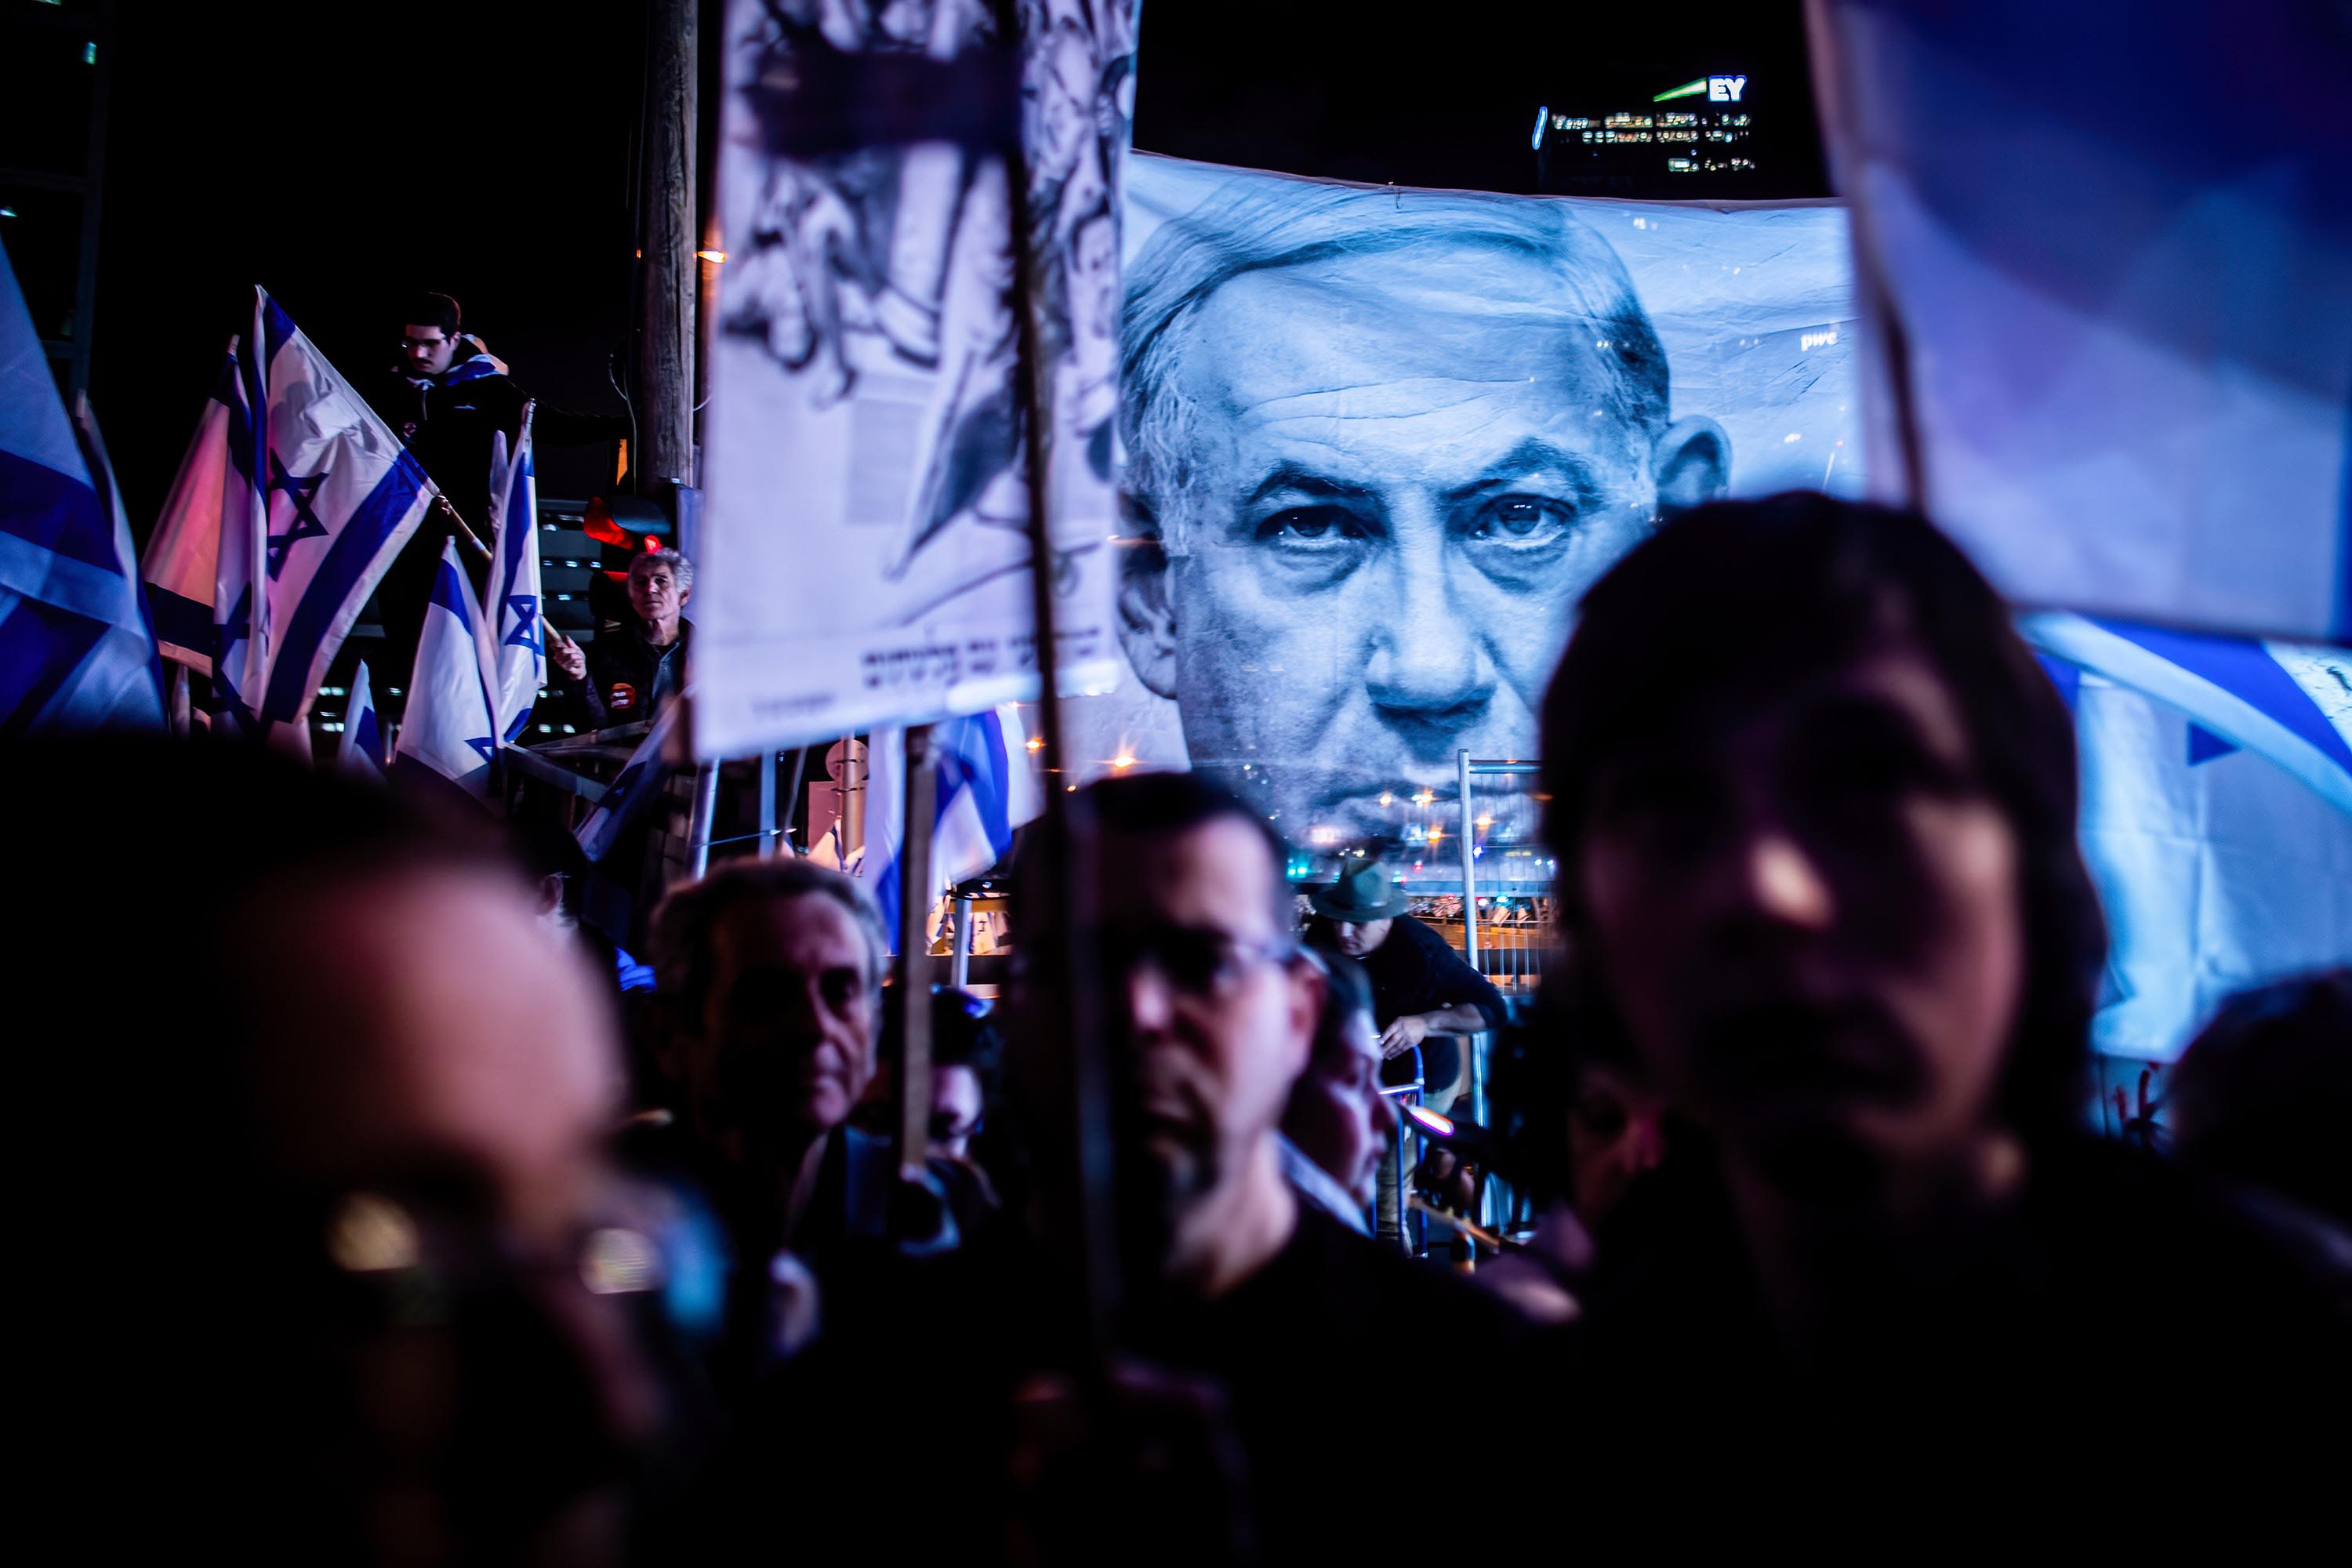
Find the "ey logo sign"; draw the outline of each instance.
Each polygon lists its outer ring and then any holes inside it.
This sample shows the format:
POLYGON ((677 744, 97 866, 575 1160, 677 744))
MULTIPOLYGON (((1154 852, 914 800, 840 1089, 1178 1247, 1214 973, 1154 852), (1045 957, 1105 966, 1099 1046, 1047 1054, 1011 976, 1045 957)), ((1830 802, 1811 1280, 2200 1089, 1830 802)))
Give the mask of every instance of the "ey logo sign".
POLYGON ((1707 78, 1707 94, 1709 100, 1720 102, 1740 102, 1748 78, 1744 75, 1717 75, 1707 78))

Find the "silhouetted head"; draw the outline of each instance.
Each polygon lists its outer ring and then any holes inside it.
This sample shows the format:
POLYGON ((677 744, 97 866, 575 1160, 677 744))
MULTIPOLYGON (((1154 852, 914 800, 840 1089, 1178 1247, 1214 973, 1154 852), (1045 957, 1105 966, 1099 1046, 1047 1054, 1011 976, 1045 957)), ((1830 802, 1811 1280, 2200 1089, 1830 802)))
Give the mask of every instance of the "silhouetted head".
POLYGON ((2078 1115, 2086 1029, 2104 951, 2104 924, 2075 841, 2076 791, 2070 716, 1990 585, 1946 538, 1916 516, 1807 493, 1702 507, 1667 523, 1594 586, 1545 704, 1544 790, 1580 1048, 1624 1060, 1735 1151, 1860 1154, 1864 1165, 1937 1160, 1994 1126, 2034 1140, 2078 1115))

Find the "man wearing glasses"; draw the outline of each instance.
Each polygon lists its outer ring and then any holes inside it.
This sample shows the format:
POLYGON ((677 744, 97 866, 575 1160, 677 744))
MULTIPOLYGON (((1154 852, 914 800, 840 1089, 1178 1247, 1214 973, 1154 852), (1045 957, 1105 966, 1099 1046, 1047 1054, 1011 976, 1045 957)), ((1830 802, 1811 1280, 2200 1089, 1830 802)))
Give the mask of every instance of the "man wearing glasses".
POLYGON ((1016 865, 1016 973, 1005 1007, 1011 1109, 1030 1135, 1030 1193, 1013 1231, 939 1260, 939 1274, 897 1297, 906 1315, 848 1323, 779 1410, 827 1411, 824 1424, 787 1420, 789 1442, 744 1468, 753 1495, 782 1473, 832 1506, 809 1512, 804 1553, 829 1561, 825 1530, 888 1516, 901 1554, 934 1561, 998 1561, 1009 1538, 1035 1543, 1039 1561, 1369 1561, 1395 1533, 1367 1440, 1398 1426, 1398 1345, 1442 1345, 1444 1367, 1480 1370, 1445 1382, 1445 1406, 1472 1426, 1495 1415, 1503 1379, 1486 1374, 1521 1342, 1525 1321, 1440 1268, 1406 1259, 1299 1200, 1284 1175, 1276 1131, 1309 1055, 1324 996, 1322 971, 1293 936, 1284 854, 1258 815, 1197 773, 1150 773, 1101 781, 1071 801, 1091 824, 1079 865, 1086 971, 1071 970, 1066 938, 1073 905, 1049 875, 1055 822, 1041 824, 1016 865), (1106 1360, 1096 1358, 1076 1258, 1084 1212, 1065 1005, 1076 995, 1109 1084, 1117 1289, 1106 1360), (956 1500, 912 1513, 891 1496, 956 1500), (921 1432, 921 1443, 889 1445, 891 1430, 921 1432))
MULTIPOLYGON (((470 531, 488 542, 492 437, 502 431, 510 443, 518 439, 526 395, 479 338, 461 331, 461 306, 449 295, 427 292, 415 295, 403 307, 397 358, 374 397, 378 411, 409 448, 470 531)), ((413 661, 415 645, 443 547, 453 525, 437 510, 420 526, 383 579, 377 599, 386 635, 388 666, 404 673, 413 661)), ((541 403, 533 416, 535 445, 575 445, 626 439, 631 430, 625 415, 576 415, 541 403)), ((460 548, 470 572, 481 574, 487 566, 475 552, 460 548)))

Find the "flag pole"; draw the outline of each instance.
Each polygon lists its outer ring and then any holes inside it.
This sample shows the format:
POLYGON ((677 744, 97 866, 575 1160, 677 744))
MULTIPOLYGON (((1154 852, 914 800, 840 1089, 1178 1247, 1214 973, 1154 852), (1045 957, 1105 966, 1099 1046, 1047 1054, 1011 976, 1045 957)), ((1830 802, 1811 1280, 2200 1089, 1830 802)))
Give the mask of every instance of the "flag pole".
MULTIPOLYGON (((782 828, 780 834, 785 849, 795 856, 802 850, 792 847, 790 836, 791 824, 800 808, 801 795, 810 747, 803 746, 796 749, 789 783, 782 795, 782 828)), ((810 825, 803 824, 804 834, 810 825)))
MULTIPOLYGON (((1099 1023, 1105 1010, 1094 958, 1093 837, 1088 804, 1067 787, 1075 763, 1061 707, 1049 474, 1051 407, 1040 365, 1036 275, 1040 261, 1030 220, 1031 167, 1018 119, 1006 137, 1013 255, 1012 304, 1017 335, 1013 374, 1023 418, 1022 443, 1036 666, 1040 689, 1040 731, 1049 768, 1043 801, 1044 845, 1055 858, 1031 884, 1059 901, 1060 973, 1066 976, 1053 1016, 1037 1020, 1067 1064, 1071 1090, 1067 1135, 1075 1156, 1075 1224, 1065 1242, 1072 1250, 1087 1342, 1082 1371, 1092 1379, 1108 1379, 1119 1289, 1108 1060, 1099 1023)), ((1007 30, 1018 70, 1019 28, 1007 30)))
POLYGON ((453 536, 464 545, 468 546, 486 564, 493 561, 493 553, 490 548, 456 510, 446 496, 436 491, 435 505, 453 524, 453 536))
POLYGON ((901 1183, 921 1184, 926 1173, 931 1110, 930 964, 927 923, 932 892, 930 872, 937 801, 937 749, 933 725, 910 725, 904 733, 904 813, 897 868, 899 899, 898 952, 896 980, 901 1004, 901 1045, 896 1079, 898 1167, 901 1183))

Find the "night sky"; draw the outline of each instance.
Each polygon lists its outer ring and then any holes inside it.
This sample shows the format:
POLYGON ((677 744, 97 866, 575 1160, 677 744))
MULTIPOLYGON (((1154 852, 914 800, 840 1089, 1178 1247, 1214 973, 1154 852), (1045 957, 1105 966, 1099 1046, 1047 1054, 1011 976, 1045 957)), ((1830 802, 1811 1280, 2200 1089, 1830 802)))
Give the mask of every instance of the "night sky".
MULTIPOLYGON (((281 0, 223 6, 131 2, 119 19, 90 384, 136 528, 150 528, 253 282, 264 284, 347 375, 364 383, 391 362, 401 296, 424 287, 449 292, 527 390, 568 408, 620 413, 605 364, 627 333, 634 245, 630 204, 644 17, 640 0, 417 0, 370 16, 281 0)), ((1775 108, 1793 134, 1774 148, 1755 195, 1824 194, 1804 76, 1800 0, 1601 8, 1523 3, 1416 7, 1444 23, 1405 21, 1410 11, 1334 0, 1150 0, 1142 31, 1136 141, 1139 147, 1195 158, 1358 180, 1526 191, 1536 176, 1527 134, 1538 103, 1564 105, 1717 69, 1740 69, 1780 88, 1775 108)), ((542 451, 542 493, 580 496, 609 481, 608 453, 542 451)), ((719 5, 705 4, 704 57, 709 75, 719 5)), ((12 137, 38 116, 10 114, 12 137)))

